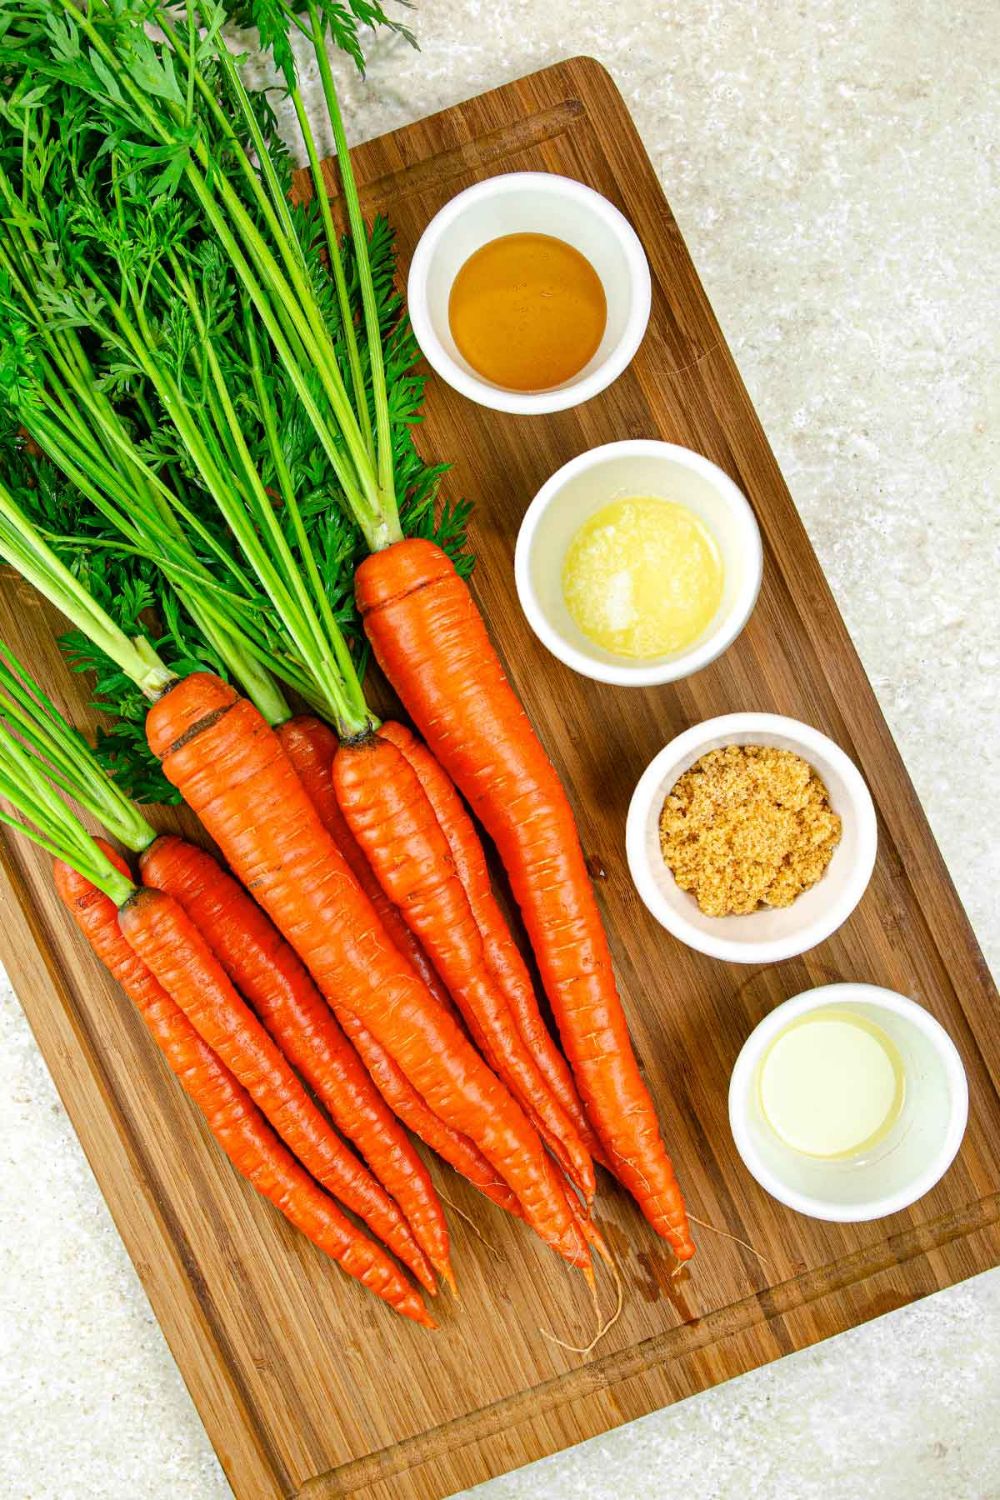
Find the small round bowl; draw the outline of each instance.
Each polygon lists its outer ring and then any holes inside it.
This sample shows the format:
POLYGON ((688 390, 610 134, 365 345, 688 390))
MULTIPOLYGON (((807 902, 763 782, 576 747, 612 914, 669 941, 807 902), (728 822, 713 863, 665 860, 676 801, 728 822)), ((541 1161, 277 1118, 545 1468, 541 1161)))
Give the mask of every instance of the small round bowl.
POLYGON ((856 766, 834 742, 809 725, 779 715, 749 712, 721 716, 698 724, 671 741, 651 762, 633 792, 626 823, 626 850, 631 875, 645 905, 666 929, 687 945, 710 956, 738 963, 763 964, 799 956, 830 936, 852 913, 870 881, 877 849, 877 823, 871 796, 856 766), (827 788, 832 808, 842 818, 842 836, 822 877, 786 908, 764 908, 746 915, 711 917, 702 912, 693 896, 679 888, 661 855, 658 822, 664 801, 682 774, 706 752, 734 743, 770 746, 796 752, 814 768, 827 788))
POLYGON ((620 211, 601 195, 573 179, 546 173, 513 173, 492 177, 467 189, 449 201, 427 225, 415 249, 408 278, 407 301, 412 328, 423 353, 436 372, 456 390, 481 405, 499 411, 522 414, 544 414, 571 408, 597 395, 623 372, 639 347, 648 322, 651 300, 651 284, 647 260, 637 235, 620 211), (588 364, 572 379, 552 389, 525 392, 506 389, 483 379, 462 356, 450 331, 448 306, 452 285, 459 270, 476 250, 498 237, 518 233, 541 233, 561 239, 584 255, 601 280, 607 303, 607 323, 602 341, 588 364))
POLYGON ((761 1022, 746 1041, 733 1070, 729 1093, 729 1117, 735 1144, 748 1170, 767 1192, 792 1209, 815 1218, 837 1222, 859 1222, 880 1218, 904 1209, 928 1192, 946 1172, 961 1145, 968 1116, 968 1088, 964 1067, 954 1043, 936 1019, 914 1001, 889 990, 865 984, 842 983, 813 989, 781 1004, 761 1022), (760 1108, 759 1069, 772 1042, 791 1022, 808 1013, 828 1008, 853 1010, 882 1029, 898 1049, 904 1068, 905 1088, 902 1111, 889 1133, 868 1151, 835 1161, 808 1157, 787 1146, 772 1128, 760 1108))
POLYGON ((563 466, 544 484, 524 514, 515 549, 515 580, 521 606, 533 631, 554 656, 582 675, 619 686, 650 686, 678 680, 699 670, 719 656, 742 630, 756 602, 762 577, 763 557, 759 530, 750 505, 735 483, 717 465, 687 448, 652 440, 631 440, 607 444, 585 452, 563 466), (605 650, 588 639, 573 621, 563 596, 562 573, 566 552, 580 527, 608 502, 630 496, 653 496, 681 503, 697 515, 716 542, 723 564, 723 596, 715 615, 700 637, 682 651, 637 662, 605 650))

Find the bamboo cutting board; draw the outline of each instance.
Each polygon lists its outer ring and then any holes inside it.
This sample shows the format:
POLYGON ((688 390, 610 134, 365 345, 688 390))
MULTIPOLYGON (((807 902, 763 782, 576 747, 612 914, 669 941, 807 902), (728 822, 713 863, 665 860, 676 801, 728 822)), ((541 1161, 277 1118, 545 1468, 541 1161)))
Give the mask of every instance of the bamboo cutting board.
MULTIPOLYGON (((593 1324, 587 1291, 538 1242, 442 1169, 437 1180, 476 1228, 452 1217, 462 1306, 444 1305, 436 1336, 405 1325, 356 1288, 234 1175, 161 1063, 135 1014, 85 950, 55 900, 44 859, 4 837, 0 950, 67 1108, 239 1500, 355 1495, 370 1500, 432 1500, 582 1440, 1000 1262, 1000 1027, 995 992, 913 791, 640 142, 615 88, 597 63, 578 58, 366 145, 355 154, 369 210, 387 209, 398 230, 404 268, 424 223, 453 193, 490 174, 519 169, 558 171, 592 184, 627 213, 647 249, 655 281, 652 324, 633 367, 605 394, 577 411, 531 420, 482 411, 432 380, 421 443, 427 455, 455 460, 449 492, 477 498, 475 588, 516 685, 570 790, 606 917, 633 1036, 694 1214, 758 1247, 766 1265, 731 1241, 700 1232, 696 1261, 675 1279, 669 1254, 620 1193, 603 1183, 599 1206, 629 1294, 621 1320, 589 1359, 559 1349, 539 1329, 585 1344, 593 1324), (805 958, 759 970, 727 966, 683 949, 648 917, 627 878, 622 834, 630 791, 652 754, 684 727, 716 713, 753 707, 797 715, 832 735, 859 763, 879 806, 880 855, 871 888, 845 928, 805 958), (511 557, 518 522, 532 493, 561 462, 595 444, 631 436, 673 440, 703 451, 738 481, 754 505, 767 547, 763 591, 748 629, 719 662, 686 683, 645 691, 618 690, 573 676, 538 646, 515 605, 511 557), (726 1121, 727 1077, 746 1033, 776 1002, 810 986, 843 978, 875 982, 910 994, 944 1021, 969 1069, 972 1111, 963 1150, 942 1183, 913 1209, 877 1224, 841 1227, 804 1220, 767 1198, 738 1162, 726 1121)), ((51 646, 54 617, 8 574, 0 591, 0 628, 80 724, 88 722, 84 695, 51 646)))

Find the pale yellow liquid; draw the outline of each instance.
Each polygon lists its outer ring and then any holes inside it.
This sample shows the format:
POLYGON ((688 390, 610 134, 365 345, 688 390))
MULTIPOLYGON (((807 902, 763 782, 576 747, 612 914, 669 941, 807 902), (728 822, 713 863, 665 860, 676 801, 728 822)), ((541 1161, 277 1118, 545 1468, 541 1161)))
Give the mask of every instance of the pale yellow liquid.
POLYGON ((861 1016, 831 1007, 796 1020, 774 1040, 763 1060, 759 1077, 760 1108, 776 1133, 788 1146, 806 1155, 828 1159, 849 1157, 870 1149, 883 1139, 899 1116, 905 1093, 904 1069, 897 1048, 882 1029, 861 1016))
POLYGON ((684 505, 658 498, 641 496, 616 500, 601 508, 577 532, 566 553, 562 579, 565 602, 574 621, 588 639, 611 653, 634 659, 650 659, 681 651, 698 639, 712 621, 723 595, 723 568, 715 541, 700 519, 684 505))

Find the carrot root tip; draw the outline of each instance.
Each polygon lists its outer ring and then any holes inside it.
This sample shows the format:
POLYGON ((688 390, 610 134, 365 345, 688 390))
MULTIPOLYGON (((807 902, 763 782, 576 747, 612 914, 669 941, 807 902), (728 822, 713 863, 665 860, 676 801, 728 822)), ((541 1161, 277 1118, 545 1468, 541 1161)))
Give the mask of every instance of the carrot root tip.
MULTIPOLYGON (((753 1255, 766 1267, 770 1268, 772 1263, 767 1257, 749 1242, 736 1235, 688 1214, 688 1218, 690 1222, 719 1236, 730 1240, 739 1245, 753 1255)), ((675 1252, 682 1265, 691 1259, 696 1251, 692 1243, 689 1250, 685 1245, 683 1252, 675 1252)))
POLYGON ((570 1352, 585 1356, 590 1355, 619 1319, 624 1306, 624 1284, 614 1257, 610 1255, 608 1263, 616 1288, 616 1299, 614 1311, 605 1322, 601 1322, 595 1281, 592 1269, 588 1281, 597 1327, 594 1336, 586 1346, 576 1346, 560 1339, 552 1333, 540 1328, 539 1333, 549 1341, 570 1352))

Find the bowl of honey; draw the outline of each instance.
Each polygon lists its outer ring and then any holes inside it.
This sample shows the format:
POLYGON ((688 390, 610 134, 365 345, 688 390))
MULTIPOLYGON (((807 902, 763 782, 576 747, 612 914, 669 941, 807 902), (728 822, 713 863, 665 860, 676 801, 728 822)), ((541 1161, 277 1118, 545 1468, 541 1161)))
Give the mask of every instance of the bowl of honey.
POLYGON ((762 580, 762 541, 751 506, 734 481, 707 458, 683 447, 654 440, 628 440, 599 446, 569 461, 546 482, 530 504, 521 523, 515 550, 515 581, 521 606, 532 629, 553 655, 580 674, 615 685, 647 687, 685 678, 715 660, 739 634, 753 609, 762 580))
POLYGON ((567 409, 596 396, 624 371, 641 343, 649 319, 651 288, 647 259, 634 230, 618 209, 594 190, 574 180, 550 173, 511 173, 490 178, 457 195, 431 220, 418 242, 410 268, 407 293, 411 323, 420 348, 435 371, 454 388, 482 406, 519 414, 541 414, 567 409))

